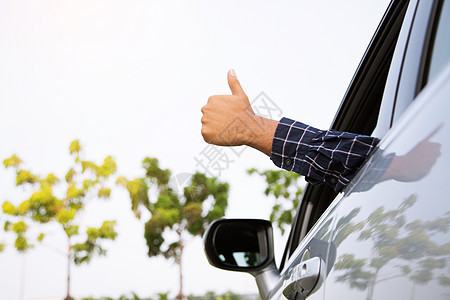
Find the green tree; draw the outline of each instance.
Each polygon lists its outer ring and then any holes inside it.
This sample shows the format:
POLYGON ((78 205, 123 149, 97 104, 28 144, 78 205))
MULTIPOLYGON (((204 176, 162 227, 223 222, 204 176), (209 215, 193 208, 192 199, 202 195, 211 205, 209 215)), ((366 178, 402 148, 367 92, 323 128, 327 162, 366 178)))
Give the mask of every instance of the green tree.
POLYGON ((81 159, 81 147, 79 141, 75 140, 70 144, 69 151, 73 158, 73 165, 66 174, 63 182, 52 173, 45 176, 41 176, 23 168, 22 160, 15 155, 3 161, 5 168, 11 168, 16 171, 16 187, 25 187, 32 193, 23 201, 14 201, 17 205, 5 200, 2 205, 2 210, 6 217, 3 228, 7 232, 14 232, 15 238, 14 246, 18 252, 22 253, 34 247, 34 242, 44 243, 45 233, 41 232, 35 236, 31 236, 29 232, 29 226, 34 225, 45 231, 45 224, 53 223, 58 225, 65 234, 67 241, 67 249, 64 254, 67 258, 67 294, 65 299, 72 299, 70 295, 70 269, 72 262, 78 265, 82 263, 88 263, 94 255, 103 255, 107 252, 102 246, 102 240, 114 240, 118 234, 114 231, 115 221, 104 221, 100 227, 88 227, 85 234, 81 234, 79 213, 83 210, 87 202, 93 198, 108 199, 112 190, 107 187, 108 180, 116 171, 116 165, 113 159, 109 156, 104 159, 103 164, 98 165, 91 161, 81 159), (61 191, 60 195, 55 191, 61 191))
POLYGON ((157 294, 159 298, 157 299, 162 300, 168 300, 168 298, 169 292, 165 292, 165 293, 162 292, 157 294))
POLYGON ((185 299, 183 292, 183 280, 182 257, 187 240, 189 236, 202 236, 208 225, 213 221, 224 216, 228 203, 228 195, 229 185, 219 181, 215 178, 209 178, 201 173, 194 173, 190 179, 190 184, 184 188, 183 193, 178 193, 169 184, 171 177, 171 171, 167 169, 160 169, 158 159, 146 157, 143 161, 143 166, 146 176, 130 180, 120 176, 116 182, 128 190, 131 201, 131 208, 139 219, 142 209, 149 211, 151 216, 145 225, 145 237, 147 244, 149 257, 161 255, 167 259, 172 258, 179 267, 179 292, 176 299, 185 299), (168 238, 175 236, 174 241, 168 238), (149 195, 155 195, 154 199, 149 195))
POLYGON ((188 296, 188 300, 257 300, 261 298, 257 295, 242 295, 234 293, 231 291, 219 294, 213 291, 208 291, 203 295, 197 295, 199 296, 192 295, 188 296))
POLYGON ((295 212, 298 207, 303 190, 300 184, 299 178, 302 176, 293 172, 282 170, 272 170, 260 171, 256 169, 250 169, 246 172, 251 175, 255 173, 263 177, 267 185, 264 194, 267 196, 274 196, 275 200, 270 217, 271 223, 276 223, 282 234, 285 232, 285 227, 292 224, 295 212))

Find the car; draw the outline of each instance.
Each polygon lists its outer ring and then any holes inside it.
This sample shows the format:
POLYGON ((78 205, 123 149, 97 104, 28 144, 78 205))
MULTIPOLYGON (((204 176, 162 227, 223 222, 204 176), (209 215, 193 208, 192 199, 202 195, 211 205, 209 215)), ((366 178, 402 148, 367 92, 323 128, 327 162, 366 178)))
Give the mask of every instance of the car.
POLYGON ((274 258, 273 232, 270 221, 251 219, 220 219, 211 224, 204 236, 204 247, 207 258, 212 265, 221 269, 249 273, 254 276, 262 299, 448 299, 450 295, 450 203, 448 199, 447 182, 450 163, 450 0, 393 0, 389 5, 356 71, 333 122, 331 128, 370 135, 380 138, 380 143, 346 188, 338 194, 326 185, 308 185, 292 225, 282 260, 277 268, 274 258))

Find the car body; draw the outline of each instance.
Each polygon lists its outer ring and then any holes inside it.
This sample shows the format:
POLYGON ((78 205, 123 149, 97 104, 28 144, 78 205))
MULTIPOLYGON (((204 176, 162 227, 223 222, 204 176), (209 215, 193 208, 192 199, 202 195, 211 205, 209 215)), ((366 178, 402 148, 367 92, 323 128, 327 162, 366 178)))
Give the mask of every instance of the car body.
POLYGON ((390 4, 354 76, 331 127, 338 130, 367 134, 379 137, 381 142, 347 187, 339 195, 325 185, 308 185, 294 221, 280 266, 276 268, 273 256, 272 228, 269 222, 261 220, 219 220, 211 225, 204 239, 206 254, 211 264, 222 269, 247 272, 255 277, 262 299, 448 299, 450 295, 450 203, 447 199, 447 170, 450 166, 450 0, 394 0, 390 4), (393 176, 389 176, 393 165, 401 160, 403 168, 393 176))

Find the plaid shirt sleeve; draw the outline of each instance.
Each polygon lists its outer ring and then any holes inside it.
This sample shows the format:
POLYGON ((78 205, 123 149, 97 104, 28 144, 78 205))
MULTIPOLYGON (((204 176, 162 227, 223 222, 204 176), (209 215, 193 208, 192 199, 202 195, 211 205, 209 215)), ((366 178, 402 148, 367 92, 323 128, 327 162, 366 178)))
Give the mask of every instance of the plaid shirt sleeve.
POLYGON ((377 138, 364 135, 350 133, 332 130, 320 130, 302 123, 286 118, 282 118, 279 122, 273 140, 271 158, 275 165, 289 171, 293 171, 305 177, 307 181, 313 184, 326 183, 338 192, 347 186, 359 168, 379 142, 377 138))

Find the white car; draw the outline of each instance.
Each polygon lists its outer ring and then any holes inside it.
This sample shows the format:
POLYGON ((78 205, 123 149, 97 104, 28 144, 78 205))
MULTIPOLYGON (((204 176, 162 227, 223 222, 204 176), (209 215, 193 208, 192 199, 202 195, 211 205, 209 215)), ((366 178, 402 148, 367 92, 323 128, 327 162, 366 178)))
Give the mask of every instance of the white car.
POLYGON ((338 130, 367 134, 381 138, 380 144, 349 185, 338 195, 325 185, 308 185, 292 227, 282 260, 278 268, 274 262, 272 230, 270 222, 262 220, 226 219, 218 220, 211 225, 204 238, 205 252, 211 264, 221 269, 246 272, 254 275, 262 299, 384 299, 450 299, 450 197, 447 189, 450 179, 450 0, 393 0, 388 8, 354 76, 331 127, 338 130), (395 176, 385 176, 393 163, 401 161, 402 167, 395 176))

